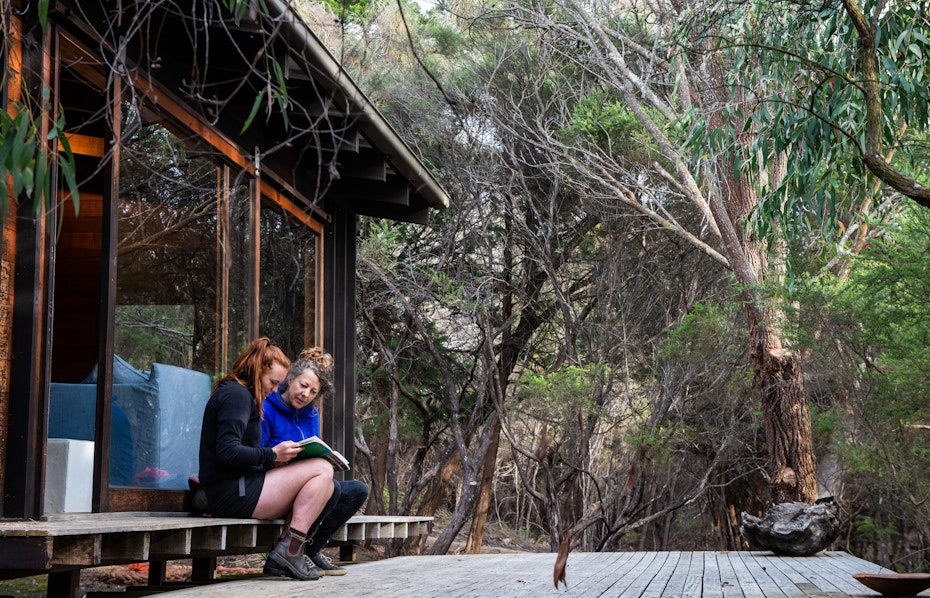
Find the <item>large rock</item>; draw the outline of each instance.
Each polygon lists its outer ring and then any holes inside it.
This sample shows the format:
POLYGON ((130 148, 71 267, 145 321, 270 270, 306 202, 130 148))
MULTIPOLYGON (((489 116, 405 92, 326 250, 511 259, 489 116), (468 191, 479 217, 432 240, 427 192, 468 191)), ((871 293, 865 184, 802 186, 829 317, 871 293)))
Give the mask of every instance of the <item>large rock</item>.
POLYGON ((814 505, 798 502, 781 503, 775 506, 760 519, 745 512, 741 514, 742 523, 740 529, 741 535, 752 548, 772 551, 776 554, 786 556, 810 556, 826 548, 837 538, 839 531, 836 503, 832 501, 814 505))

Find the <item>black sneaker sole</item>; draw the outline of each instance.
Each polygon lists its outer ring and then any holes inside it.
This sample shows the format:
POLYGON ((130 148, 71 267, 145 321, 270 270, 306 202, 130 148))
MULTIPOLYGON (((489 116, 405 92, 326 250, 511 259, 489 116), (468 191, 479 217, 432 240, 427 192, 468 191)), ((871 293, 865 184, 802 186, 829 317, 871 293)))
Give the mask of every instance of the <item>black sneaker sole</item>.
POLYGON ((263 568, 263 574, 270 576, 289 576, 288 571, 267 560, 263 568))
MULTIPOLYGON (((263 574, 270 576, 284 576, 291 577, 290 573, 285 569, 278 567, 276 563, 272 563, 266 562, 263 568, 263 574)), ((344 569, 334 570, 331 571, 317 568, 316 573, 320 576, 326 575, 335 576, 345 575, 348 572, 344 569)))
MULTIPOLYGON (((287 570, 280 567, 275 563, 266 561, 266 562, 263 568, 263 574, 270 576, 291 576, 287 570)), ((329 576, 339 576, 344 575, 348 572, 343 568, 338 569, 328 570, 317 567, 315 572, 320 576, 328 575, 329 576)))

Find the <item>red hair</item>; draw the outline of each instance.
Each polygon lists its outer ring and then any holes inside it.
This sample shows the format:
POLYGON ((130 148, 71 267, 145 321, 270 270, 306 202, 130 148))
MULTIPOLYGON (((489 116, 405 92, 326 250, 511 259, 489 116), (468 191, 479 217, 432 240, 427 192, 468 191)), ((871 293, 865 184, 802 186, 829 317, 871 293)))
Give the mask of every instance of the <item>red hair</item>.
POLYGON ((290 361, 281 349, 271 343, 270 338, 262 337, 255 340, 238 356, 231 369, 227 374, 217 381, 214 390, 224 381, 233 380, 247 388, 254 398, 258 406, 259 416, 262 417, 262 406, 264 399, 261 390, 261 376, 277 363, 286 368, 290 368, 290 361))

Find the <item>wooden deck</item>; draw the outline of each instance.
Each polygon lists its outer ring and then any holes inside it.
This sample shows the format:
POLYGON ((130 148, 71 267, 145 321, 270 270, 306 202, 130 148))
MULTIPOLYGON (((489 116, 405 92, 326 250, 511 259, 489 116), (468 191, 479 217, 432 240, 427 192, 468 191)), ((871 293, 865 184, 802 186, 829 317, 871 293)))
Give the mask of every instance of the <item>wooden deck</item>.
MULTIPOLYGON (((284 520, 230 519, 194 516, 182 513, 82 513, 51 516, 45 521, 0 521, 0 579, 7 570, 22 570, 40 572, 62 569, 126 563, 253 553, 266 551, 273 545, 283 528, 284 520)), ((432 517, 404 516, 357 516, 352 517, 334 533, 332 541, 338 543, 374 539, 406 538, 429 533, 432 517)))
POLYGON ((797 598, 880 595, 853 580, 852 573, 884 571, 879 566, 842 552, 825 552, 812 557, 777 557, 767 552, 620 552, 616 553, 571 553, 566 570, 567 585, 555 590, 553 583, 554 553, 491 554, 447 556, 409 556, 349 565, 347 575, 342 577, 324 577, 317 581, 299 582, 281 578, 261 577, 224 582, 158 594, 162 598, 293 598, 318 596, 332 598, 367 596, 390 597, 488 597, 587 596, 633 598, 797 598))
MULTIPOLYGON (((55 598, 80 598, 80 569, 103 565, 149 562, 149 585, 156 589, 164 586, 166 562, 170 560, 192 559, 192 580, 198 583, 207 583, 214 580, 217 556, 267 552, 275 543, 283 528, 284 520, 229 519, 194 516, 182 513, 136 513, 59 514, 42 521, 0 520, 0 580, 48 573, 48 596, 55 598)), ((352 547, 357 541, 415 537, 429 533, 432 517, 408 516, 353 516, 335 533, 331 541, 340 546, 340 554, 347 559, 352 553, 352 547)))

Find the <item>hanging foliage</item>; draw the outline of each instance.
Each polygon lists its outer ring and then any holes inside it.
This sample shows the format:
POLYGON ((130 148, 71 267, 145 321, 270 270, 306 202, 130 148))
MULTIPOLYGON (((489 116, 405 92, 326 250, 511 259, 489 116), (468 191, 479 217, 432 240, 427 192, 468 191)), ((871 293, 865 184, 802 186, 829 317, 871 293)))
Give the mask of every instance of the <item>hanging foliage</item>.
POLYGON ((49 89, 42 89, 44 110, 36 114, 23 102, 14 102, 9 110, 0 112, 0 214, 6 214, 8 199, 11 195, 16 198, 24 197, 33 199, 36 214, 41 210, 47 212, 52 209, 53 177, 57 171, 65 181, 76 213, 79 209, 79 197, 75 175, 74 156, 65 132, 64 114, 60 116, 44 137, 41 132, 41 117, 48 108, 49 89), (60 151, 50 151, 50 143, 56 143, 60 151))

